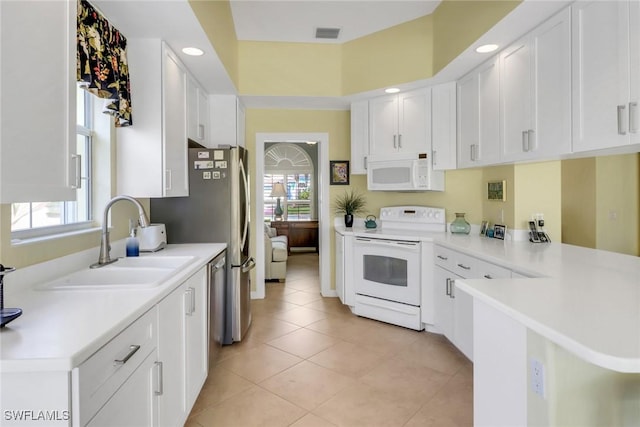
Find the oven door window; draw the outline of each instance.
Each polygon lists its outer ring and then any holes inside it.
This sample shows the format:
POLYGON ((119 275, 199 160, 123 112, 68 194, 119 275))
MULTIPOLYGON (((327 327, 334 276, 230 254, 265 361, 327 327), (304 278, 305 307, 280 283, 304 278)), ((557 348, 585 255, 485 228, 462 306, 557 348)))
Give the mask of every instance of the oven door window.
POLYGON ((364 279, 370 281, 388 285, 407 288, 408 284, 408 275, 407 260, 395 258, 387 256, 373 255, 363 255, 363 271, 364 279))

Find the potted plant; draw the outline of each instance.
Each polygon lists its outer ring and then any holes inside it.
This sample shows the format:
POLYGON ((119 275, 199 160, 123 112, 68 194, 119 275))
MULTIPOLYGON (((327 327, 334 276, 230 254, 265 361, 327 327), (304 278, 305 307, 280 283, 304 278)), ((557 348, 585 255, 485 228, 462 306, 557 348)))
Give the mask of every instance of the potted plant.
POLYGON ((335 200, 335 211, 337 214, 344 213, 345 227, 352 227, 353 224, 354 214, 363 212, 366 204, 365 196, 354 191, 347 190, 335 200))

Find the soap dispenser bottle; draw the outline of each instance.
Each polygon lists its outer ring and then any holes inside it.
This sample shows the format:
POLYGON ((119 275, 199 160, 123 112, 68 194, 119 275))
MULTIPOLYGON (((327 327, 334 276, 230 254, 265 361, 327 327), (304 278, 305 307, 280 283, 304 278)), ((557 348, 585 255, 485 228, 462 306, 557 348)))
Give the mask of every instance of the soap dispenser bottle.
POLYGON ((126 240, 126 257, 134 257, 139 256, 139 242, 136 236, 136 228, 134 223, 131 219, 129 224, 130 232, 130 236, 126 240))

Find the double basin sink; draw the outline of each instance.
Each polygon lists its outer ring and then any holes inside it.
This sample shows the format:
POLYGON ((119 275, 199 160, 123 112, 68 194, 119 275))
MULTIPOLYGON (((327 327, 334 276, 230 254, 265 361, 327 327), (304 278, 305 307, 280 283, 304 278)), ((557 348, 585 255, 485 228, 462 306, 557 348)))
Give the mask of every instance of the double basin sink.
POLYGON ((96 269, 86 268, 64 276, 38 286, 39 290, 90 290, 113 289, 140 289, 156 287, 167 280, 177 272, 195 260, 194 256, 154 256, 145 256, 121 258, 111 264, 96 269))

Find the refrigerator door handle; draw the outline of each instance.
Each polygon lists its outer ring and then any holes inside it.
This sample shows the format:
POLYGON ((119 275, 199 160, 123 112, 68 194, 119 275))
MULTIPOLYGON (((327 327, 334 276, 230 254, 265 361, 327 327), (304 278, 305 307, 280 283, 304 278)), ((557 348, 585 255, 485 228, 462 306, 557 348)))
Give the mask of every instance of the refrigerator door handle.
POLYGON ((253 257, 249 258, 242 264, 242 272, 245 273, 253 269, 256 265, 256 263, 253 257))
POLYGON ((249 200, 248 185, 247 176, 242 159, 240 159, 239 167, 240 169, 242 178, 244 183, 245 201, 245 210, 244 225, 240 248, 244 248, 246 241, 248 233, 249 221, 249 211, 250 207, 249 204, 249 200))

